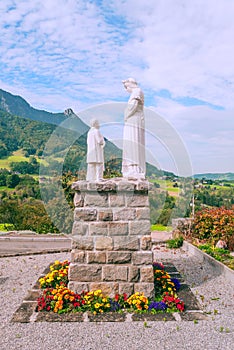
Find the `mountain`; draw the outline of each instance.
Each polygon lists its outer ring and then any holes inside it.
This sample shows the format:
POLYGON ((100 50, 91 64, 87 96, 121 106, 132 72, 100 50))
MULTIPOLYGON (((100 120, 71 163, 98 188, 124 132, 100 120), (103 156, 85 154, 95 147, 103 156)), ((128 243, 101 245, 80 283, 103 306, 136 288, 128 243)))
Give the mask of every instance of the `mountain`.
MULTIPOLYGON (((69 116, 64 113, 51 113, 43 110, 39 110, 34 108, 30 106, 28 102, 21 97, 12 94, 1 89, 0 90, 0 110, 4 111, 13 115, 14 115, 29 119, 48 123, 58 125, 62 122, 66 120, 69 116)), ((79 119, 83 127, 85 124, 79 119)))
POLYGON ((199 179, 203 179, 216 180, 233 181, 234 179, 234 173, 229 172, 227 173, 212 173, 196 174, 195 173, 194 178, 199 179))

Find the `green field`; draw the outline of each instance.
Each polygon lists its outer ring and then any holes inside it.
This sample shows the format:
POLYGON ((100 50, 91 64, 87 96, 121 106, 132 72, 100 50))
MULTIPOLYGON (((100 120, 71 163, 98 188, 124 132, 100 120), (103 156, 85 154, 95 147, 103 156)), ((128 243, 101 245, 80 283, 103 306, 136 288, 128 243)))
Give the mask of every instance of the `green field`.
POLYGON ((160 189, 164 191, 168 191, 171 196, 179 196, 181 189, 177 187, 173 187, 174 182, 170 180, 164 180, 159 179, 155 180, 151 180, 152 183, 156 183, 160 185, 160 189))
MULTIPOLYGON (((18 151, 12 152, 14 153, 10 156, 6 158, 2 159, 0 159, 0 168, 10 170, 10 163, 13 162, 18 162, 25 161, 29 162, 29 158, 24 156, 23 150, 16 150, 18 151)), ((48 165, 46 161, 35 156, 35 157, 39 163, 41 163, 45 165, 48 165)))

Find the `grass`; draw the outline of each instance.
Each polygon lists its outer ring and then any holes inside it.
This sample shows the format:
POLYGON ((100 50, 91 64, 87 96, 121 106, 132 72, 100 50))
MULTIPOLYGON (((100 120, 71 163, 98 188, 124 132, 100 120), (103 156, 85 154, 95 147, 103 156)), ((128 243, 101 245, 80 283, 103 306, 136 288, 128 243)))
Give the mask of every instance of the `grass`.
POLYGON ((173 229, 172 228, 171 226, 166 226, 159 224, 155 224, 151 225, 151 231, 165 231, 169 232, 173 229))
POLYGON ((0 186, 0 192, 3 191, 10 191, 13 189, 11 189, 6 186, 0 186))

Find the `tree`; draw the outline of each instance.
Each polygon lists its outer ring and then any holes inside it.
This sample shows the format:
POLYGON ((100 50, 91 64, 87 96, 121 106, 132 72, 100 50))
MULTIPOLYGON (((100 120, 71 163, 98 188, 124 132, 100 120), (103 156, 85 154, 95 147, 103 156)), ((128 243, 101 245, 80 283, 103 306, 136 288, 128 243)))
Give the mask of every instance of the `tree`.
POLYGON ((6 183, 7 187, 11 188, 15 188, 19 183, 20 181, 20 177, 16 174, 11 174, 7 176, 6 183))

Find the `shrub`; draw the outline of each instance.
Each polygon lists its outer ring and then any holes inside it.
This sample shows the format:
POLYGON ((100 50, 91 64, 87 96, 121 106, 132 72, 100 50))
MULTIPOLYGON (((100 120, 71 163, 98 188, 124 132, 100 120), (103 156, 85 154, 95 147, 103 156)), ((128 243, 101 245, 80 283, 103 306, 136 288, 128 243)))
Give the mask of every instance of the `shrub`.
POLYGON ((183 244, 183 238, 181 235, 180 237, 173 239, 168 240, 167 242, 167 246, 172 249, 173 248, 180 248, 183 244))
POLYGON ((214 244, 221 239, 227 242, 228 248, 232 250, 231 244, 233 245, 234 220, 234 206, 230 209, 225 209, 224 207, 218 208, 204 209, 196 213, 195 216, 193 226, 193 237, 202 240, 208 240, 214 244))

